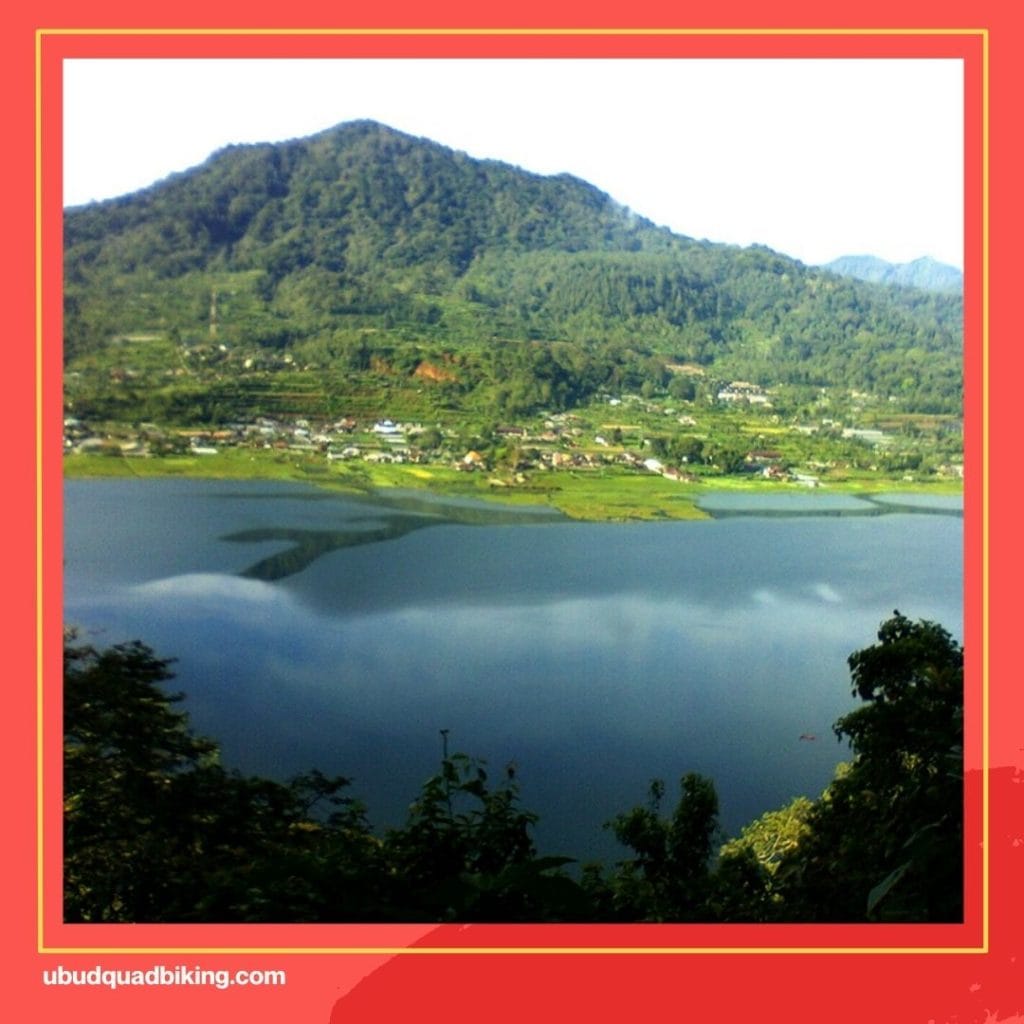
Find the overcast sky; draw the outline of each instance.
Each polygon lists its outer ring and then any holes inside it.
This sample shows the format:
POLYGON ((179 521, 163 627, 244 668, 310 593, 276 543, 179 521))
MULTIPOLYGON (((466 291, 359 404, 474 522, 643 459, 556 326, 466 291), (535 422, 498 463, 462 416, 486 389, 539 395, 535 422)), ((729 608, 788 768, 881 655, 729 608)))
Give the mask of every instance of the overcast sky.
POLYGON ((479 157, 497 159, 543 174, 568 172, 592 183, 641 215, 688 236, 744 245, 760 243, 814 265, 842 255, 870 253, 897 263, 927 255, 960 268, 963 264, 963 72, 960 60, 427 60, 75 60, 64 63, 64 198, 66 206, 121 195, 204 161, 214 151, 230 143, 274 141, 304 136, 352 119, 369 118, 479 157))

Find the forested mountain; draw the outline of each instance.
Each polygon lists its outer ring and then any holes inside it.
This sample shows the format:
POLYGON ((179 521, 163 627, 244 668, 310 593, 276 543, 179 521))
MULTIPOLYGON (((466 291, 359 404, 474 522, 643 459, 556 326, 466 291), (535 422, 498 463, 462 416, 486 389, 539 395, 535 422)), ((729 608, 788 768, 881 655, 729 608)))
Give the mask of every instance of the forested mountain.
POLYGON ((849 255, 840 257, 824 265, 824 269, 861 280, 922 289, 932 291, 961 293, 963 288, 963 274, 958 268, 941 263, 929 257, 923 257, 906 263, 892 263, 870 255, 849 255))
POLYGON ((69 367, 102 353, 118 338, 163 340, 185 347, 211 343, 256 353, 289 351, 302 361, 359 372, 378 362, 411 374, 422 360, 461 360, 460 387, 485 389, 509 382, 522 409, 540 402, 567 406, 603 387, 620 387, 666 376, 665 362, 687 362, 715 374, 771 384, 835 385, 890 395, 916 411, 958 411, 961 399, 961 297, 864 283, 812 268, 758 246, 742 249, 677 236, 628 211, 593 186, 567 175, 542 177, 502 163, 484 161, 364 120, 286 143, 228 147, 198 167, 125 197, 65 211, 65 359, 69 367))

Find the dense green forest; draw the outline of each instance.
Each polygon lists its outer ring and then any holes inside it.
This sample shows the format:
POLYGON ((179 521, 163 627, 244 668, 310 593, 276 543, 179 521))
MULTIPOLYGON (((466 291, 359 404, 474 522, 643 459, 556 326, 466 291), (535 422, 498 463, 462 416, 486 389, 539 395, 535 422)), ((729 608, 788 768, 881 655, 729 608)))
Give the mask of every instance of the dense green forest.
POLYGON ((317 380, 340 404, 365 390, 371 371, 409 377, 424 365, 434 368, 431 385, 457 406, 476 402, 503 414, 572 407, 599 392, 668 384, 670 365, 689 365, 715 378, 752 380, 763 386, 838 387, 877 394, 909 412, 959 413, 962 399, 962 299, 955 295, 866 283, 810 267, 759 246, 742 249, 678 236, 623 208, 593 186, 567 175, 542 177, 505 164, 482 161, 371 122, 355 122, 291 143, 228 147, 200 166, 126 197, 65 211, 64 314, 66 372, 95 376, 88 414, 175 420, 204 411, 196 387, 243 414, 260 413, 264 371, 287 354, 290 373, 317 380), (149 378, 134 402, 124 400, 123 373, 148 362, 160 366, 167 379, 149 378), (208 352, 222 367, 196 384, 194 354, 208 352))
POLYGON ((895 614, 879 628, 877 642, 849 656, 852 689, 864 704, 835 722, 836 736, 849 742, 852 756, 817 800, 802 797, 766 814, 724 843, 717 825, 718 803, 713 780, 689 772, 671 797, 662 781, 652 781, 648 800, 607 823, 626 852, 615 865, 575 865, 569 856, 539 856, 530 834, 537 817, 521 806, 514 768, 493 779, 484 763, 444 750, 438 773, 425 782, 402 827, 376 832, 347 779, 312 772, 287 782, 244 776, 221 765, 216 742, 194 735, 174 693, 166 691, 172 665, 140 642, 96 650, 72 632, 65 637, 64 915, 67 921, 243 921, 734 921, 957 921, 962 917, 962 649, 940 625, 895 614))

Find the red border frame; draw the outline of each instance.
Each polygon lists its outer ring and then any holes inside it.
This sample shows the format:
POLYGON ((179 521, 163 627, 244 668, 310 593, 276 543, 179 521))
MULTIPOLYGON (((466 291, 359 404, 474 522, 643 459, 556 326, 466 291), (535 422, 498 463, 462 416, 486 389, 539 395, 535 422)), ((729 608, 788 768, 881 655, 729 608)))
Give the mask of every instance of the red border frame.
MULTIPOLYGON (((982 847, 968 845, 969 905, 974 908, 964 926, 840 927, 779 926, 774 928, 655 926, 663 934, 652 944, 649 926, 476 926, 472 927, 284 926, 254 930, 240 927, 63 926, 51 900, 27 914, 26 883, 19 885, 15 952, 33 964, 26 987, 50 1017, 67 1011, 80 1019, 116 1021, 143 1013, 150 1021, 197 1010, 213 1020, 219 1005, 258 1021, 305 1010, 337 1021, 389 1010, 434 1019, 473 1006, 500 1020, 547 1005, 604 1019, 651 1010, 664 997, 683 1009, 780 1020, 947 1019, 1002 1019, 1016 1010, 1016 926, 1001 909, 1016 867, 1013 804, 1020 805, 1019 755, 1007 685, 993 637, 1006 605, 988 604, 1009 564, 990 565, 989 546, 998 539, 989 501, 1002 491, 987 480, 994 442, 988 433, 994 402, 1010 379, 991 372, 1005 363, 1006 353, 988 350, 989 291, 1000 271, 989 268, 991 180, 986 128, 1011 93, 988 92, 1006 73, 986 66, 990 31, 956 32, 965 19, 955 18, 947 35, 893 24, 900 34, 780 34, 768 29, 753 35, 604 34, 584 35, 235 35, 37 35, 42 74, 42 340, 38 353, 15 353, 20 381, 42 380, 42 391, 25 388, 21 421, 37 417, 46 451, 59 451, 60 339, 52 297, 60 293, 59 138, 59 61, 65 56, 284 56, 337 54, 340 41, 348 55, 377 56, 941 56, 965 58, 967 125, 967 237, 968 407, 967 577, 982 585, 968 588, 964 631, 969 660, 968 720, 991 720, 991 735, 973 734, 969 747, 968 833, 977 836, 990 812, 992 891, 989 928, 981 911, 982 847), (235 989, 228 994, 201 989, 130 990, 42 989, 38 970, 48 966, 139 966, 155 963, 286 967, 289 989, 235 989), (366 952, 331 955, 282 952, 297 939, 303 948, 358 947, 366 952), (614 947, 615 954, 525 952, 528 947, 614 947), (639 952, 652 945, 676 948, 741 947, 726 953, 639 952), (383 951, 409 946, 424 955, 398 955, 360 985, 354 982, 387 959, 383 951), (453 948, 506 947, 505 953, 447 954, 453 948), (274 953, 198 953, 198 949, 279 949, 274 953), (560 993, 547 1002, 533 986, 552 982, 560 993), (848 948, 846 952, 790 952, 785 947, 848 948), (337 942, 338 929, 359 929, 359 939, 337 942), (777 943, 774 955, 740 951, 777 943), (872 985, 856 980, 870 959, 872 985), (891 951, 943 946, 945 953, 891 951), (898 994, 885 993, 885 982, 898 983, 898 994), (744 985, 729 984, 742 970, 744 985), (981 715, 989 699, 995 713, 981 715)), ((12 516, 11 527, 42 536, 42 575, 25 573, 29 593, 42 583, 44 680, 59 666, 60 605, 59 517, 60 465, 45 459, 24 476, 38 479, 39 511, 12 516)), ((44 778, 59 778, 60 754, 49 700, 47 704, 44 778)), ((523 26, 589 24, 585 17, 520 11, 516 20, 523 26)), ((32 246, 37 234, 22 204, 13 211, 19 238, 32 246)), ((8 269, 23 296, 36 292, 21 258, 8 269)), ((46 890, 59 878, 59 848, 46 843, 46 890)), ((47 792, 45 832, 59 836, 59 803, 47 792)), ((486 18, 476 11, 448 16, 446 24, 482 25, 486 18)), ((35 600, 16 617, 26 639, 36 631, 25 611, 38 612, 35 600)), ((110 13, 104 24, 138 25, 139 16, 110 13)), ((193 26, 212 21, 208 11, 177 15, 193 26)), ((15 878, 35 878, 35 866, 19 857, 15 878)), ((21 105, 14 121, 19 140, 30 136, 21 105)), ((26 304, 18 320, 31 327, 38 311, 26 304)), ((652 26, 682 24, 679 18, 648 16, 652 26)), ((395 25, 425 23, 391 13, 386 20, 395 25)), ((83 18, 65 16, 48 24, 82 25, 83 18)), ((362 23, 377 27, 386 19, 363 14, 362 23)), ((869 22, 874 29, 893 20, 891 13, 869 22)), ((1000 217, 1014 212, 1000 194, 1000 217)), ((508 27, 512 19, 491 14, 491 20, 508 27)), ((313 24, 340 23, 337 13, 313 24)))

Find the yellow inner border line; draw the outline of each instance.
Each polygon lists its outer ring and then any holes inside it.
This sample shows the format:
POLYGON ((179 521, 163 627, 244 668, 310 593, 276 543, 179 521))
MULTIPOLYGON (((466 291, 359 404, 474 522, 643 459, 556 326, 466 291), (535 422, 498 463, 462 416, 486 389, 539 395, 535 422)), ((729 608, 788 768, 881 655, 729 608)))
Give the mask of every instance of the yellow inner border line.
POLYGON ((989 188, 990 166, 990 124, 989 37, 986 31, 982 38, 981 88, 982 92, 981 145, 981 282, 981 346, 982 350, 981 411, 981 618, 982 732, 982 912, 983 944, 987 948, 989 944, 990 912, 990 720, 990 662, 989 639, 990 613, 990 535, 989 531, 990 473, 990 369, 989 244, 990 193, 989 188))
POLYGON ((386 27, 332 28, 310 28, 304 29, 289 28, 275 29, 241 28, 201 29, 179 28, 110 28, 58 28, 37 30, 39 34, 58 36, 239 36, 427 36, 562 36, 566 37, 723 36, 955 36, 975 35, 987 38, 988 30, 984 28, 882 29, 858 28, 854 29, 774 28, 588 28, 584 29, 562 28, 390 28, 386 27))
POLYGON ((43 711, 44 691, 43 511, 43 373, 42 361, 43 343, 42 227, 42 81, 41 36, 37 33, 35 45, 35 207, 35 380, 34 385, 36 446, 35 459, 35 484, 36 562, 35 585, 37 697, 36 758, 37 906, 37 932, 41 948, 43 938, 44 908, 43 876, 44 872, 44 787, 43 783, 44 717, 43 711))
POLYGON ((40 953, 179 953, 354 954, 377 955, 584 953, 602 955, 702 953, 712 955, 761 953, 776 954, 804 954, 987 953, 989 949, 989 662, 988 639, 989 611, 989 495, 989 350, 988 258, 989 234, 989 32, 985 29, 399 29, 37 29, 36 34, 36 177, 36 491, 36 621, 37 715, 36 719, 37 949, 40 953), (312 946, 190 946, 110 947, 46 946, 44 932, 43 853, 43 484, 43 407, 42 110, 42 41, 45 36, 520 36, 808 36, 978 36, 982 42, 981 75, 981 291, 982 407, 981 411, 982 649, 982 940, 980 946, 454 946, 312 946))
POLYGON ((93 953, 98 954, 190 954, 331 955, 337 954, 382 955, 413 954, 418 955, 571 954, 626 955, 677 954, 736 955, 765 954, 790 955, 825 954, 862 955, 905 954, 984 954, 989 951, 982 947, 758 947, 665 946, 643 947, 582 946, 490 947, 480 946, 424 947, 411 946, 407 947, 168 947, 48 947, 40 952, 59 954, 93 953))

